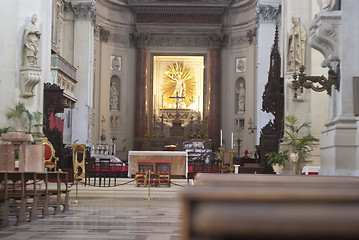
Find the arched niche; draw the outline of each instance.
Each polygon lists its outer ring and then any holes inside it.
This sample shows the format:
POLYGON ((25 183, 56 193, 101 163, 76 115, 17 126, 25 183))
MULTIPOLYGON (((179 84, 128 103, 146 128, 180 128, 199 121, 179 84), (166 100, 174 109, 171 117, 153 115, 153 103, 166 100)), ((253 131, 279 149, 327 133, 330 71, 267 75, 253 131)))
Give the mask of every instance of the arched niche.
POLYGON ((235 113, 238 114, 244 113, 246 108, 246 83, 244 78, 243 77, 239 77, 236 81, 235 86, 235 113))
POLYGON ((121 86, 121 82, 120 78, 116 75, 113 75, 110 80, 109 92, 110 96, 109 105, 110 111, 120 111, 120 96, 121 90, 120 92, 121 86))

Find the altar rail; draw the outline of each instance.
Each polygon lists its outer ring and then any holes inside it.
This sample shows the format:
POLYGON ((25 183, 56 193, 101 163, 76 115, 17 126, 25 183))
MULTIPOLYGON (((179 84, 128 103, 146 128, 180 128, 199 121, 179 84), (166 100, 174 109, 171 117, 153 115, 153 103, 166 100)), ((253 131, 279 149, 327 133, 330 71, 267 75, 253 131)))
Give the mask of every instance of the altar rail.
POLYGON ((195 177, 194 186, 186 188, 182 195, 184 201, 183 230, 183 239, 272 239, 303 239, 308 237, 318 239, 356 239, 359 234, 359 177, 321 176, 290 176, 250 174, 237 175, 199 174, 195 177))
POLYGON ((40 217, 43 218, 49 215, 52 208, 53 210, 53 215, 59 212, 62 207, 64 212, 69 209, 68 173, 51 172, 16 172, 0 171, 0 202, 1 206, 0 221, 0 228, 4 228, 10 225, 10 219, 16 217, 16 225, 22 224, 28 221, 32 221, 40 217), (57 187, 50 186, 48 182, 55 182, 57 187), (39 187, 43 184, 43 188, 39 187), (39 212, 41 213, 39 217, 39 212))

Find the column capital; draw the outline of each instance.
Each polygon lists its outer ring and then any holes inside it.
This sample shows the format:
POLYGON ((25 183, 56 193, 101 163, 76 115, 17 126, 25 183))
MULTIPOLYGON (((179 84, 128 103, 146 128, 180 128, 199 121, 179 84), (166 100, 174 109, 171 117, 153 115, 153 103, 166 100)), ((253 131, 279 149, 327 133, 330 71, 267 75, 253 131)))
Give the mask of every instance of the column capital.
POLYGON ((81 20, 83 21, 86 20, 90 21, 92 25, 95 25, 96 20, 97 10, 93 2, 88 2, 86 3, 72 4, 72 8, 71 8, 74 14, 74 18, 76 21, 81 20))
POLYGON ((224 40, 225 39, 223 34, 219 34, 213 33, 207 35, 208 45, 211 48, 221 48, 222 44, 222 43, 224 40))
POLYGON ((275 5, 266 5, 258 4, 256 8, 256 20, 258 23, 265 22, 277 22, 277 17, 280 12, 281 8, 281 6, 279 5, 273 6, 275 5))
POLYGON ((132 39, 136 47, 148 47, 150 44, 151 38, 151 34, 149 33, 135 33, 133 34, 132 35, 132 39))
POLYGON ((110 34, 110 31, 109 30, 105 30, 103 27, 99 27, 100 33, 100 40, 104 42, 108 42, 110 34))

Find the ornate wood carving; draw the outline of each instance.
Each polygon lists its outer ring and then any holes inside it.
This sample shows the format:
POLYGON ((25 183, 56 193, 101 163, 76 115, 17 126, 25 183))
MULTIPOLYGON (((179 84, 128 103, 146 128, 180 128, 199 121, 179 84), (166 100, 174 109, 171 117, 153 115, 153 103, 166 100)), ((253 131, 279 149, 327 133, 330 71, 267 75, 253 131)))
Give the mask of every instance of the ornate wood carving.
POLYGON ((63 168, 64 150, 63 145, 62 134, 58 128, 50 129, 50 124, 49 119, 51 115, 55 115, 57 113, 64 113, 63 96, 63 90, 58 85, 49 83, 44 83, 44 104, 43 108, 44 118, 44 133, 48 140, 52 143, 56 153, 56 156, 60 158, 58 168, 63 168))
POLYGON ((265 87, 265 90, 262 97, 262 111, 273 114, 275 118, 274 117, 274 122, 270 121, 262 128, 261 133, 260 140, 261 162, 261 166, 267 167, 267 172, 272 171, 271 167, 267 166, 265 154, 274 151, 278 151, 279 146, 279 142, 283 134, 284 105, 284 101, 283 80, 280 76, 281 66, 281 59, 280 54, 278 48, 278 24, 276 27, 275 38, 271 53, 270 60, 270 68, 268 77, 268 81, 265 87))

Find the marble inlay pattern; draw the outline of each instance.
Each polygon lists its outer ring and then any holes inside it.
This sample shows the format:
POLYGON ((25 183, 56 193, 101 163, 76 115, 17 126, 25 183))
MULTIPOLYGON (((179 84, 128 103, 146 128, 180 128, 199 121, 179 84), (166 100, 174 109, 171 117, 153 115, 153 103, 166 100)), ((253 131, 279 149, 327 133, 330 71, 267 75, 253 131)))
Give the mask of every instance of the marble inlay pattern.
MULTIPOLYGON (((135 187, 135 182, 116 187, 104 188, 79 186, 78 195, 78 199, 83 203, 77 205, 71 204, 70 211, 54 215, 18 226, 12 226, 0 231, 0 239, 84 239, 88 240, 93 239, 100 239, 149 240, 153 239, 160 240, 172 240, 181 239, 181 223, 182 219, 181 212, 182 204, 178 196, 179 192, 183 187, 173 185, 169 188, 163 186, 159 188, 155 187, 150 188, 150 196, 155 199, 151 201, 144 200, 148 195, 148 188, 140 187, 135 187)), ((70 203, 76 199, 76 190, 74 185, 70 193, 70 203)), ((183 186, 187 184, 187 180, 174 180, 174 182, 183 186)), ((117 179, 117 185, 128 181, 131 179, 117 179)))

